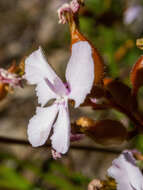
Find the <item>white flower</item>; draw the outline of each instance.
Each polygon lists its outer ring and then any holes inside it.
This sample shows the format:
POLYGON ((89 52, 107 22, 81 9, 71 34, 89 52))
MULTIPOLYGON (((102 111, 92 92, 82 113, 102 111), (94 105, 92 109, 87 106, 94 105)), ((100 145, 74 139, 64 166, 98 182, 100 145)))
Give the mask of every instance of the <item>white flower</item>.
POLYGON ((124 23, 128 25, 135 21, 138 17, 140 17, 141 12, 143 11, 143 7, 140 5, 135 5, 137 6, 132 6, 128 8, 127 9, 124 14, 124 23))
POLYGON ((124 151, 119 157, 112 162, 112 166, 108 169, 108 175, 116 180, 117 184, 117 190, 143 190, 143 177, 141 172, 138 167, 137 168, 135 157, 134 159, 133 155, 131 151, 124 151))
POLYGON ((75 102, 75 107, 77 107, 83 102, 89 92, 90 93, 93 84, 94 78, 94 64, 92 56, 92 50, 88 42, 84 41, 75 43, 72 47, 72 54, 66 69, 66 77, 67 83, 65 85, 46 61, 42 52, 41 48, 34 52, 26 59, 25 64, 25 77, 30 84, 36 84, 36 90, 38 98, 38 102, 43 106, 36 109, 36 115, 29 121, 28 130, 28 138, 31 144, 35 147, 43 145, 47 140, 53 126, 53 134, 51 137, 52 145, 53 149, 57 151, 57 153, 61 153, 63 154, 67 152, 69 147, 70 141, 70 123, 68 107, 68 100, 72 98, 75 102), (50 99, 55 99, 54 104, 48 107, 43 107, 50 99))

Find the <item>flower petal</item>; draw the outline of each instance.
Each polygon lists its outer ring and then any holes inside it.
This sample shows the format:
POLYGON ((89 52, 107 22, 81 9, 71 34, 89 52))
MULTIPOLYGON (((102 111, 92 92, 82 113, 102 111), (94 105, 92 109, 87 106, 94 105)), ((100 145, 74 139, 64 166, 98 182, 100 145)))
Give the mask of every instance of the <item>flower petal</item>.
POLYGON ((84 41, 82 41, 75 43, 72 47, 72 53, 71 57, 67 66, 66 73, 66 78, 68 83, 70 87, 71 93, 69 94, 69 98, 75 100, 75 107, 77 107, 82 103, 83 103, 88 93, 90 93, 93 84, 94 78, 94 64, 92 56, 92 51, 91 47, 88 42, 84 41))
POLYGON ((36 84, 38 83, 45 78, 48 77, 48 78, 52 83, 56 77, 57 79, 58 77, 54 71, 47 62, 40 46, 39 49, 33 52, 25 61, 25 76, 29 83, 32 84, 36 84))
POLYGON ((36 90, 37 92, 38 98, 38 102, 43 106, 51 99, 53 99, 57 97, 57 95, 47 84, 45 80, 46 78, 54 85, 55 85, 55 81, 58 81, 59 86, 63 89, 64 84, 47 62, 45 58, 41 48, 39 48, 39 49, 35 51, 26 59, 25 64, 25 77, 27 81, 31 84, 36 84, 37 86, 36 90))
POLYGON ((124 190, 122 189, 131 190, 139 190, 143 189, 143 177, 141 172, 137 166, 134 158, 131 152, 129 151, 125 151, 118 157, 120 158, 115 159, 112 164, 113 164, 108 170, 108 175, 115 179, 117 183, 117 190, 124 190))
POLYGON ((59 113, 56 123, 54 125, 54 132, 51 138, 52 142, 52 145, 53 149, 54 149, 59 153, 65 154, 68 150, 70 142, 70 122, 68 110, 67 106, 63 105, 60 105, 59 108, 59 113))
POLYGON ((124 23, 128 25, 132 23, 135 19, 137 19, 140 14, 142 11, 142 6, 140 5, 135 5, 137 6, 132 6, 126 9, 124 16, 124 23))
POLYGON ((36 115, 32 117, 30 121, 29 120, 28 131, 28 138, 33 147, 35 147, 43 145, 46 141, 48 137, 54 121, 58 112, 58 109, 57 105, 52 105, 52 106, 45 108, 38 107, 36 111, 36 115))
POLYGON ((69 91, 64 84, 65 83, 61 83, 57 78, 54 80, 54 84, 51 83, 48 79, 47 77, 45 80, 50 89, 56 94, 60 96, 66 95, 70 92, 69 91))
POLYGON ((43 79, 41 82, 37 84, 36 89, 36 94, 38 98, 38 103, 42 105, 40 106, 44 106, 48 101, 52 99, 56 99, 57 97, 57 96, 49 87, 43 79))

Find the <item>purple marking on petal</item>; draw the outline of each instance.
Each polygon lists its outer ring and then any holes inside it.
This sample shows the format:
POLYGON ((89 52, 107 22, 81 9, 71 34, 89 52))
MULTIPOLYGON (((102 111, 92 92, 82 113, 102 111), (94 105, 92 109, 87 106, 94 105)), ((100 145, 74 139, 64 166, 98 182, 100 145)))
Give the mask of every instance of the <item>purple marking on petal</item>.
POLYGON ((69 91, 68 92, 66 95, 67 95, 71 92, 70 87, 68 82, 64 83, 65 88, 69 91))
POLYGON ((127 151, 125 151, 121 154, 123 154, 126 160, 136 166, 136 161, 131 152, 127 151))
POLYGON ((49 78, 45 78, 45 80, 50 89, 55 93, 60 96, 67 95, 69 93, 68 89, 67 89, 62 81, 57 78, 54 79, 54 84, 51 83, 48 79, 49 78))
POLYGON ((112 164, 113 162, 114 166, 118 168, 119 170, 120 168, 120 167, 117 163, 113 161, 112 164))

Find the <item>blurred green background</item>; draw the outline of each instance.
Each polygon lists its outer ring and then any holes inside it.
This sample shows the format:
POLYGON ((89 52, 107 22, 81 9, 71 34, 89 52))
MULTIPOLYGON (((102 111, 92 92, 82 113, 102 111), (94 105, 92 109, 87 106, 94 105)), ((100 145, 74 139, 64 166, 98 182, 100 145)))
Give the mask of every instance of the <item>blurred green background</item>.
MULTIPOLYGON (((111 161, 118 155, 98 152, 70 150, 67 156, 57 162, 53 160, 49 149, 41 148, 34 149, 30 147, 15 145, 8 145, 0 144, 0 190, 81 190, 86 189, 90 180, 96 177, 105 178, 106 170, 111 164, 111 161)), ((15 60, 19 63, 22 58, 30 53, 40 45, 44 48, 50 63, 56 70, 63 79, 64 77, 64 72, 70 53, 70 38, 69 31, 67 26, 59 25, 56 10, 65 1, 63 0, 10 0, 0 0, 0 66, 6 68, 15 60)), ((85 7, 81 8, 80 23, 80 27, 85 36, 91 40, 103 57, 106 67, 106 75, 120 79, 130 86, 129 74, 132 67, 142 53, 142 51, 136 48, 136 39, 143 36, 143 27, 142 23, 143 13, 143 2, 138 0, 85 0, 85 7), (138 11, 134 11, 138 8, 138 11)), ((28 122, 34 113, 37 100, 35 95, 34 88, 27 85, 24 89, 18 89, 12 94, 8 96, 5 100, 0 103, 0 136, 12 137, 22 139, 27 139, 26 130, 28 122)), ((88 108, 71 111, 71 116, 73 120, 86 114, 95 119, 106 118, 113 118, 121 120, 127 126, 132 126, 129 120, 123 115, 118 112, 113 110, 109 112, 94 112, 88 108)), ((124 144, 119 147, 121 150, 126 147, 136 147, 143 152, 143 136, 139 135, 131 144, 124 144)), ((76 144, 80 144, 94 146, 94 142, 87 138, 76 144)), ((143 91, 140 90, 139 96, 140 108, 143 111, 143 91)))

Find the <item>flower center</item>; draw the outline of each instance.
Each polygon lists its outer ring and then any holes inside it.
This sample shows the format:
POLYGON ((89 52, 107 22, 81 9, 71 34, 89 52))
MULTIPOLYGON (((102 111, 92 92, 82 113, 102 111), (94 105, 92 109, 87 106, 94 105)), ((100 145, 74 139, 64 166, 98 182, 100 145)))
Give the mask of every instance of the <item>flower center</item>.
POLYGON ((65 105, 68 99, 68 97, 66 96, 59 96, 58 98, 57 96, 55 103, 59 105, 60 104, 61 104, 65 105))

